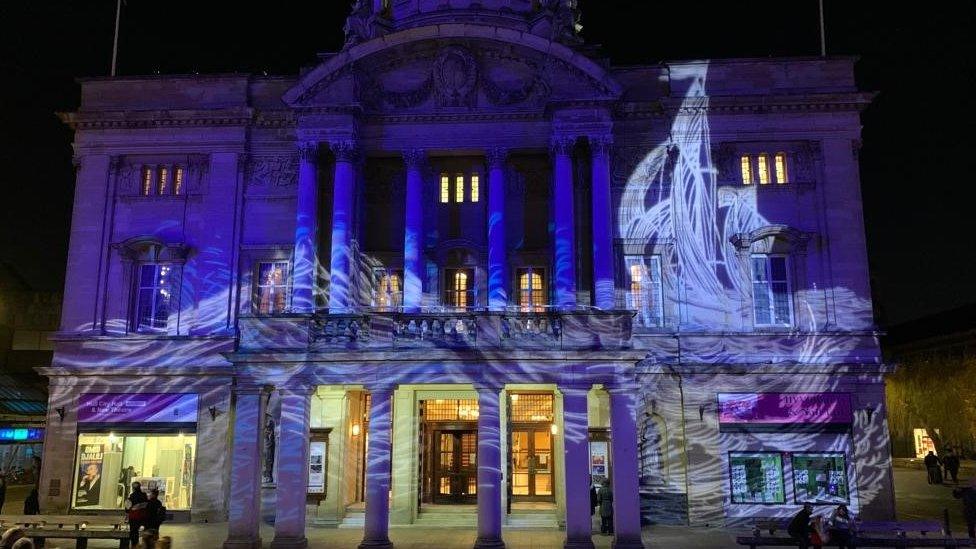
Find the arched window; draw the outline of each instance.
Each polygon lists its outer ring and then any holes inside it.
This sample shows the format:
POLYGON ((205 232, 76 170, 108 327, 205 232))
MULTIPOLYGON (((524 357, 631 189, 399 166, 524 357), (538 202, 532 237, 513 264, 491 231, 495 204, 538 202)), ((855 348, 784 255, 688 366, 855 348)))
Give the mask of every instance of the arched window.
POLYGON ((548 298, 545 281, 544 270, 539 268, 529 268, 525 269, 519 269, 517 274, 519 291, 518 296, 518 306, 524 310, 537 311, 544 311, 547 304, 548 298))
POLYGON ((187 254, 187 248, 181 244, 165 244, 152 236, 132 239, 115 246, 132 277, 132 299, 130 313, 130 331, 165 334, 175 334, 178 330, 182 268, 187 254))

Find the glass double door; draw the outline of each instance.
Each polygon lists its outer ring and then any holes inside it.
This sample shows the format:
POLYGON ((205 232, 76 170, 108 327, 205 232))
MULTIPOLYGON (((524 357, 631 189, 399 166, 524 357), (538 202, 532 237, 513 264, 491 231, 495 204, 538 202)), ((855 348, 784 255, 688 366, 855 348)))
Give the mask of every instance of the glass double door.
POLYGON ((539 426, 513 426, 510 443, 511 467, 511 492, 514 501, 554 501, 553 480, 554 471, 552 445, 552 436, 549 424, 539 426))
POLYGON ((434 430, 433 435, 434 456, 433 463, 433 502, 442 504, 477 503, 477 430, 452 430, 448 431, 434 430))

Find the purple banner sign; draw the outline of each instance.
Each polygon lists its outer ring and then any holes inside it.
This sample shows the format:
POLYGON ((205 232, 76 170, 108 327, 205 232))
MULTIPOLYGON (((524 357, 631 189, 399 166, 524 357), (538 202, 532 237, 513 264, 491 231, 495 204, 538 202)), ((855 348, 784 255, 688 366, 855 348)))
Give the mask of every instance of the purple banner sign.
POLYGON ((850 423, 852 419, 850 395, 846 393, 742 393, 730 394, 719 394, 719 415, 720 423, 733 423, 786 424, 796 423, 805 424, 827 424, 850 423))
POLYGON ((99 394, 87 393, 81 395, 79 400, 78 421, 83 423, 90 422, 114 423, 125 422, 156 423, 197 423, 198 394, 99 394))

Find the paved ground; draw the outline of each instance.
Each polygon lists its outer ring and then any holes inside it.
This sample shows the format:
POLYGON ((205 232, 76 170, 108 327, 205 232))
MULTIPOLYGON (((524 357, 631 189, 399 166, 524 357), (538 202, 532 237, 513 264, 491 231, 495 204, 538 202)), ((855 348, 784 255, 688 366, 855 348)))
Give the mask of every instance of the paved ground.
MULTIPOLYGON (((935 519, 941 520, 943 509, 949 509, 951 525, 957 536, 965 533, 959 501, 951 497, 952 486, 932 486, 927 484, 925 473, 919 469, 895 468, 896 499, 899 518, 904 520, 935 519)), ((739 532, 732 530, 657 526, 644 530, 645 546, 649 548, 709 548, 720 549, 737 547, 734 543, 734 536, 739 532)), ((390 537, 398 549, 471 549, 477 533, 470 530, 420 530, 413 528, 392 528, 390 537)), ((202 549, 219 548, 226 534, 226 523, 209 524, 165 524, 163 534, 173 537, 175 549, 202 549)), ((505 539, 509 549, 546 549, 562 547, 565 532, 550 530, 505 530, 505 539)), ((361 539, 362 531, 355 530, 309 529, 310 547, 334 548, 338 549, 355 548, 361 539)), ((27 493, 26 487, 10 487, 4 512, 11 514, 20 512, 27 493)), ((610 548, 611 537, 596 535, 593 540, 599 549, 610 548)), ((262 536, 266 547, 273 538, 273 528, 265 525, 262 529, 262 536)), ((92 549, 115 548, 116 544, 94 541, 88 546, 92 549)), ((72 548, 74 544, 55 541, 48 544, 49 548, 72 548)))

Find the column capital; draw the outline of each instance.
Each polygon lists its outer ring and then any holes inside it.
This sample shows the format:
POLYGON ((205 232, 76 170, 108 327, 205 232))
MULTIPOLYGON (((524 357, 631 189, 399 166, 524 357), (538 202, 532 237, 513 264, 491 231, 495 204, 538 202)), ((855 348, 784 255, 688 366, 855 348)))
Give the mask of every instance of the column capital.
POLYGON ((618 395, 624 395, 631 394, 636 396, 639 389, 636 383, 629 383, 626 382, 622 383, 604 383, 604 389, 613 396, 618 395))
POLYGON ((337 162, 355 162, 358 158, 360 152, 358 142, 354 139, 340 139, 329 142, 330 148, 335 156, 337 162))
POLYGON ((504 383, 500 383, 488 382, 480 381, 482 382, 475 382, 472 384, 476 392, 480 394, 483 393, 491 393, 500 394, 504 387, 504 383))
POLYGON ((382 394, 389 394, 392 396, 396 389, 396 386, 391 384, 378 384, 374 385, 366 385, 365 388, 371 395, 382 394))
POLYGON ((298 147, 299 157, 301 161, 317 164, 319 159, 319 143, 310 141, 308 142, 301 142, 298 147))
POLYGON ((596 158, 601 157, 609 158, 611 156, 614 142, 612 134, 597 134, 588 137, 592 156, 596 158))
POLYGON ((402 153, 405 164, 408 169, 420 169, 426 164, 427 158, 426 151, 422 149, 410 149, 404 151, 402 153))
POLYGON ((501 147, 493 147, 485 151, 489 169, 503 169, 508 158, 509 153, 508 149, 501 147))
POLYGON ((571 395, 588 394, 592 388, 592 384, 584 383, 574 383, 570 384, 557 384, 557 387, 560 392, 565 395, 571 395))
POLYGON ((554 135, 550 141, 550 153, 555 156, 569 156, 572 152, 572 150, 576 143, 577 138, 573 136, 561 135, 554 135))

